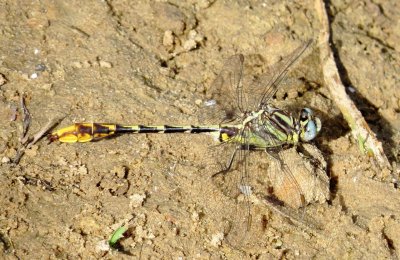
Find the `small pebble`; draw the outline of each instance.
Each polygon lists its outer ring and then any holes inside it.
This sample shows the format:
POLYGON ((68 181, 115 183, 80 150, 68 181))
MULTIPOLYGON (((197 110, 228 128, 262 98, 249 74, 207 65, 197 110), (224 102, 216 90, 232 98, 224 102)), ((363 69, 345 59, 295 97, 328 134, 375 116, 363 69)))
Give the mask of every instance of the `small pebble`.
POLYGON ((29 78, 31 79, 35 79, 38 78, 38 74, 36 73, 32 73, 29 78))
POLYGON ((35 70, 38 71, 45 71, 46 69, 46 65, 42 64, 38 64, 35 66, 35 70))
POLYGON ((41 87, 41 89, 46 90, 51 90, 51 89, 53 85, 52 83, 46 83, 48 84, 43 84, 41 87))
POLYGON ((164 32, 163 41, 163 45, 166 47, 172 47, 174 44, 174 36, 172 31, 170 30, 168 30, 164 32))
POLYGON ((195 102, 195 104, 199 106, 200 105, 204 102, 200 99, 196 99, 195 102))
POLYGON ((278 239, 277 238, 274 244, 274 247, 278 249, 282 247, 283 243, 282 240, 278 239))
POLYGON ((194 39, 190 39, 186 41, 185 41, 183 45, 183 48, 187 51, 189 51, 195 49, 197 47, 197 43, 194 39))
POLYGON ((1 163, 6 164, 4 163, 8 163, 12 160, 8 157, 4 156, 1 160, 1 163))
POLYGON ((100 67, 105 68, 112 68, 112 63, 107 61, 100 60, 99 63, 100 67))
POLYGON ((85 61, 81 63, 83 68, 88 68, 92 66, 91 62, 89 61, 85 61))
POLYGON ((191 216, 192 221, 197 222, 200 220, 200 217, 198 212, 194 211, 191 216))
POLYGON ((356 89, 352 87, 349 87, 347 88, 349 92, 354 93, 356 92, 356 89))
POLYGON ((107 251, 111 250, 111 249, 107 240, 102 240, 98 242, 95 248, 96 248, 96 251, 107 251))
POLYGON ((80 165, 78 168, 78 173, 81 175, 86 175, 88 172, 88 170, 86 166, 84 165, 80 165))
POLYGON ((5 76, 4 75, 0 73, 0 86, 4 85, 7 81, 5 76))
POLYGON ((130 201, 131 199, 130 205, 134 208, 136 208, 142 205, 143 202, 146 197, 146 195, 142 194, 132 194, 134 195, 130 196, 130 201))
POLYGON ((212 238, 210 242, 212 246, 217 247, 221 246, 222 242, 223 238, 224 240, 224 235, 221 231, 220 233, 214 234, 212 237, 212 238))
POLYGON ((204 9, 208 8, 211 4, 212 3, 208 0, 200 0, 197 2, 197 6, 202 9, 204 9))
POLYGON ((72 66, 76 68, 82 68, 82 63, 77 61, 76 61, 72 63, 72 66))
POLYGON ((189 39, 195 39, 195 38, 197 35, 197 31, 195 30, 190 30, 188 36, 189 39))
POLYGON ((90 61, 86 61, 80 62, 81 61, 76 61, 71 63, 72 67, 79 68, 77 69, 84 68, 88 68, 92 66, 91 62, 90 61))

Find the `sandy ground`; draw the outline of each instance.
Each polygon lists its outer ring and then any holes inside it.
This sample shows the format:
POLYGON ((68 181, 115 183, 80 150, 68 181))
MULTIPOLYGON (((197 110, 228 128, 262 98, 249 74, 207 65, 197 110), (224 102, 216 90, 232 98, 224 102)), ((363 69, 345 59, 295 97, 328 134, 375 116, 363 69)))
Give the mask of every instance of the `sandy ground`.
MULTIPOLYGON (((32 116, 31 135, 55 117, 66 116, 59 127, 80 121, 143 124, 174 124, 197 123, 198 100, 204 100, 207 89, 220 70, 225 59, 236 53, 242 53, 261 66, 271 65, 306 40, 317 36, 320 28, 312 1, 218 1, 207 0, 173 1, 4 1, 0 3, 0 72, 4 81, 0 87, 1 126, 0 131, 0 258, 18 259, 61 258, 91 258, 194 259, 349 258, 353 259, 398 258, 400 253, 400 192, 386 171, 379 170, 374 161, 361 153, 322 80, 318 50, 315 46, 291 75, 293 84, 277 93, 277 101, 302 107, 306 105, 314 109, 323 122, 323 129, 315 142, 328 164, 326 173, 330 178, 330 199, 323 203, 311 203, 300 211, 300 218, 285 217, 269 206, 252 200, 253 231, 242 245, 233 245, 225 238, 237 231, 227 229, 225 224, 237 215, 236 204, 212 183, 214 159, 227 160, 210 152, 215 142, 207 135, 129 135, 87 144, 50 144, 44 139, 28 150, 17 166, 10 163, 18 148, 22 127, 22 114, 19 104, 20 96, 25 93, 27 106, 32 116), (109 250, 104 244, 115 229, 125 224, 129 227, 126 237, 120 241, 120 250, 109 250), (309 217, 320 224, 316 227, 307 221, 309 217)), ((353 99, 384 146, 386 154, 392 163, 400 163, 400 106, 399 75, 400 7, 397 1, 368 1, 332 1, 330 8, 333 42, 343 80, 353 99)))

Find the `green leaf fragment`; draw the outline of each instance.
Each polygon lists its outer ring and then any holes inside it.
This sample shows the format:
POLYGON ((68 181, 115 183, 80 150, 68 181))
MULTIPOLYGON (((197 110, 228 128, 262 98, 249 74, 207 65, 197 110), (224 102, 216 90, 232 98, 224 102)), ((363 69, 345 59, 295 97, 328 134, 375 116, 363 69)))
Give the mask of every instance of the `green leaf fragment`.
POLYGON ((124 236, 122 235, 129 229, 125 226, 122 226, 115 230, 108 242, 110 246, 110 247, 114 247, 118 241, 120 239, 124 236))

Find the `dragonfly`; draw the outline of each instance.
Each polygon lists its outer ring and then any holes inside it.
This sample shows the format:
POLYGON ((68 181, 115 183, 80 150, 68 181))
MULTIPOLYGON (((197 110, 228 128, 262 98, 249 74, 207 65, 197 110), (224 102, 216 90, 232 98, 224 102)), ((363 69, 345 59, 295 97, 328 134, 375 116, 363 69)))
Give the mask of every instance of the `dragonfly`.
POLYGON ((299 146, 303 143, 307 143, 315 139, 321 129, 321 121, 309 107, 302 108, 298 114, 294 115, 289 111, 271 105, 271 101, 292 67, 312 44, 312 40, 308 40, 271 67, 259 77, 252 79, 250 83, 246 85, 243 74, 244 68, 244 56, 240 54, 233 55, 225 63, 222 69, 207 91, 207 99, 200 108, 199 117, 204 124, 190 125, 133 125, 102 123, 77 123, 55 131, 49 135, 49 140, 69 143, 97 141, 106 138, 122 134, 181 133, 189 133, 194 134, 207 133, 212 135, 222 145, 229 147, 231 154, 224 168, 213 175, 217 179, 224 179, 231 171, 235 171, 235 182, 226 180, 222 186, 229 186, 244 198, 244 214, 240 213, 236 214, 245 218, 245 226, 251 226, 251 205, 250 198, 252 191, 251 182, 252 174, 250 170, 250 153, 256 151, 263 151, 268 153, 274 162, 278 178, 281 182, 290 183, 284 190, 290 189, 295 190, 296 197, 291 199, 289 206, 296 208, 304 206, 308 201, 289 164, 286 159, 286 155, 281 155, 279 151, 299 146))

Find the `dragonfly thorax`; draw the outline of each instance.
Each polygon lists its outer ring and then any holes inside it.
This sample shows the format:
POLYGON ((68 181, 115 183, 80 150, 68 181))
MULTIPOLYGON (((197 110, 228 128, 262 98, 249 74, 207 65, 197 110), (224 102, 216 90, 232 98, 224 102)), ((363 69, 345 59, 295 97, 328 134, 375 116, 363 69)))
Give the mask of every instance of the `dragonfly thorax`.
POLYGON ((248 124, 253 122, 257 122, 257 120, 266 112, 262 109, 258 111, 257 112, 253 111, 245 113, 243 117, 244 117, 243 124, 243 126, 249 125, 248 124))
POLYGON ((252 147, 258 149, 263 149, 288 145, 295 145, 300 142, 308 142, 315 138, 321 128, 321 124, 319 119, 313 116, 313 113, 311 109, 307 108, 302 109, 298 118, 281 109, 270 106, 268 106, 258 111, 249 112, 244 114, 244 118, 240 127, 235 133, 231 132, 229 137, 230 141, 234 141, 240 143, 246 147, 252 147))

